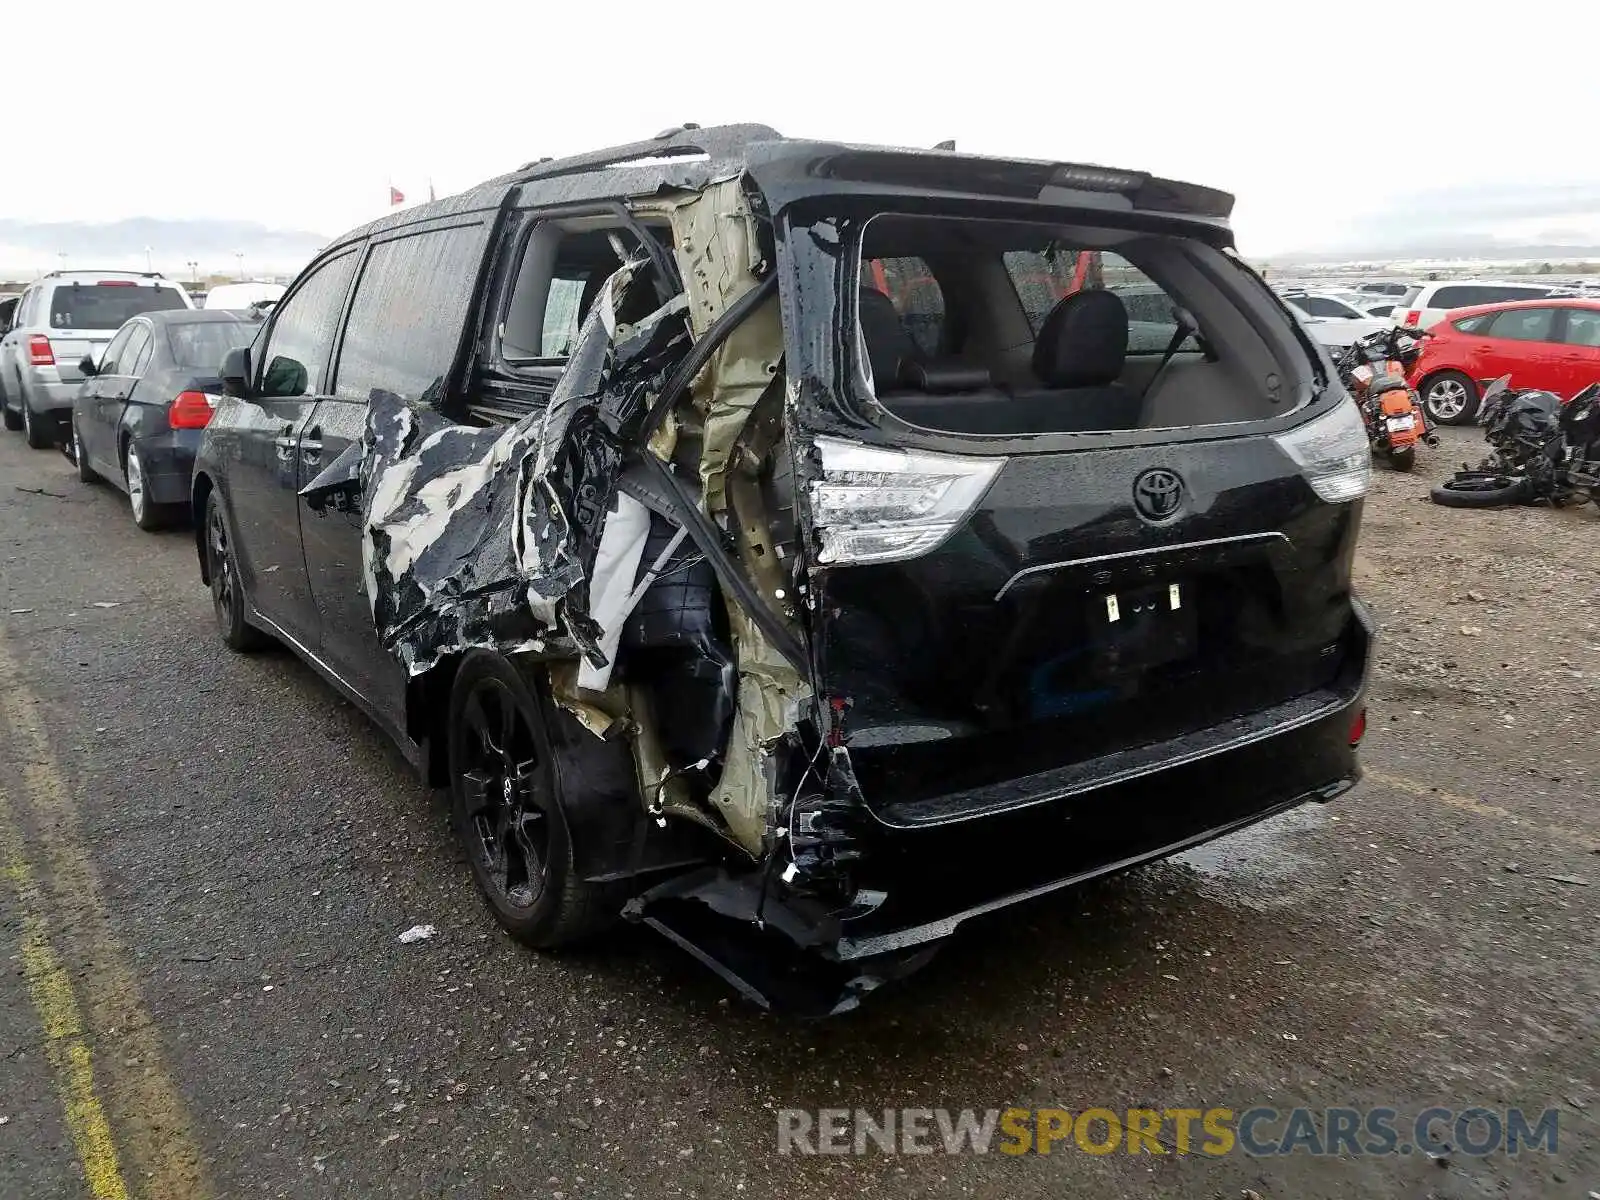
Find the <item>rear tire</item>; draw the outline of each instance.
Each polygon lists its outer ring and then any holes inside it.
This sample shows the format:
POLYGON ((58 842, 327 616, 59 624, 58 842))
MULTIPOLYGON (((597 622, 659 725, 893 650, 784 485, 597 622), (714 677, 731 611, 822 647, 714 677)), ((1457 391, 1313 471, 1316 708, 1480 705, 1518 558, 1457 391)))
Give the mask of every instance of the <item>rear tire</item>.
POLYGON ((125 486, 135 524, 143 531, 152 532, 162 529, 166 524, 167 511, 163 506, 153 503, 149 498, 142 462, 137 445, 130 442, 124 451, 124 466, 125 486))
POLYGON ((22 409, 22 420, 26 443, 30 448, 38 450, 46 449, 51 445, 51 441, 45 432, 34 419, 34 412, 29 408, 25 395, 19 398, 22 409))
POLYGON ((1392 468, 1401 472, 1410 472, 1414 468, 1416 460, 1415 446, 1408 446, 1403 449, 1391 451, 1389 458, 1392 468))
POLYGON ((615 922, 629 893, 628 883, 593 884, 581 878, 576 871, 548 727, 549 703, 507 659, 487 650, 473 650, 464 657, 453 682, 448 717, 448 751, 453 824, 482 899, 501 926, 515 939, 538 949, 553 949, 589 937, 615 922))
POLYGON ((259 649, 268 644, 271 639, 245 621, 246 600, 239 577, 230 531, 218 495, 214 491, 208 496, 205 517, 207 568, 218 627, 223 641, 230 649, 244 653, 259 649))
POLYGON ((1471 425, 1476 418, 1481 398, 1479 387, 1470 377, 1460 371, 1446 370, 1431 376, 1422 383, 1421 394, 1422 402, 1431 420, 1435 423, 1456 426, 1471 425))
POLYGON ((9 431, 17 431, 23 429, 23 419, 20 411, 12 408, 9 390, 0 384, 0 417, 3 421, 4 428, 9 431))
POLYGON ((1432 489, 1431 498, 1436 504, 1454 508, 1492 508, 1508 506, 1523 502, 1528 494, 1528 481, 1524 478, 1486 472, 1465 472, 1432 489))
POLYGON ((84 483, 89 484, 98 482, 100 477, 89 465, 81 439, 75 414, 71 421, 72 437, 72 453, 79 480, 84 483))

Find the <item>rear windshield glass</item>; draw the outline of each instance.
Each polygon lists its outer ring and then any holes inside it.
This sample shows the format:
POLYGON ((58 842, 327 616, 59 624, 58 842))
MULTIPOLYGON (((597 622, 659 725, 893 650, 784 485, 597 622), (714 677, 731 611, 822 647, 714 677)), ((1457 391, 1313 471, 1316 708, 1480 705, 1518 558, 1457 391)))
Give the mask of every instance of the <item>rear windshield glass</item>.
POLYGON ((1223 253, 1193 239, 991 220, 885 215, 871 220, 862 235, 857 290, 857 361, 872 393, 894 416, 925 429, 1003 435, 1170 427, 1247 421, 1282 415, 1282 397, 1268 391, 1284 377, 1306 378, 1307 363, 1280 363, 1272 347, 1300 346, 1281 309, 1260 302, 1259 285, 1223 253))
POLYGON ((217 373, 229 351, 251 345, 260 326, 256 323, 242 322, 189 322, 169 325, 167 329, 169 344, 176 366, 217 373))
POLYGON ((50 327, 60 329, 115 330, 132 317, 146 312, 182 309, 185 305, 179 290, 170 287, 141 284, 103 284, 59 284, 53 289, 50 302, 50 327))

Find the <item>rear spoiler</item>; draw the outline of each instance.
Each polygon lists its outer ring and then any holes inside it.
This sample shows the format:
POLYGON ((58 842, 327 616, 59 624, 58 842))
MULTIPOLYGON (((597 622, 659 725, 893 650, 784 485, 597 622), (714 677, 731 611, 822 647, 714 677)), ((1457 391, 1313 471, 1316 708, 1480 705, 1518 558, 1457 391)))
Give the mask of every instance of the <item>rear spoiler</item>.
POLYGON ((1234 206, 1234 197, 1227 192, 1132 171, 1085 164, 985 157, 942 150, 896 150, 788 140, 753 144, 746 149, 750 172, 774 211, 810 195, 895 192, 973 199, 987 198, 1173 215, 1225 226, 1234 206))

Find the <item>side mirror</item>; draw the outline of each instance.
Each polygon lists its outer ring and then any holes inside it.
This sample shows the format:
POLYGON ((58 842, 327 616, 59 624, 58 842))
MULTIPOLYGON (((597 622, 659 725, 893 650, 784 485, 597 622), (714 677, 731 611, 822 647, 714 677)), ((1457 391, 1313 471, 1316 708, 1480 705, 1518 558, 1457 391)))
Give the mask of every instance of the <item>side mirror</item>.
POLYGON ((82 375, 87 378, 96 376, 98 373, 98 367, 91 355, 85 354, 78 364, 79 370, 82 375))
POLYGON ((224 393, 237 398, 248 398, 249 382, 251 373, 250 352, 249 347, 239 347, 230 350, 225 357, 221 372, 224 393))

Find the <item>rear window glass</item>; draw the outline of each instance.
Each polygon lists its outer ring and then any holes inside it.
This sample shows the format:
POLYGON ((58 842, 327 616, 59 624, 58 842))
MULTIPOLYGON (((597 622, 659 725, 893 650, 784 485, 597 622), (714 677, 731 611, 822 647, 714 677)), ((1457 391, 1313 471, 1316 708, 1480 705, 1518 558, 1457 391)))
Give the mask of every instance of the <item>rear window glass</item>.
POLYGON ((251 346, 260 325, 244 322, 186 322, 167 326, 169 347, 176 365, 190 369, 217 372, 226 356, 232 349, 251 346))
MULTIPOLYGON (((1051 311, 1068 295, 1076 291, 1102 289, 1117 293, 1129 318, 1128 353, 1162 355, 1178 330, 1172 313, 1176 301, 1139 268, 1115 253, 1050 246, 1041 251, 1008 251, 1003 258, 1015 290, 1026 311, 1035 334, 1051 311)), ((1180 350, 1197 350, 1193 339, 1186 339, 1180 350)))
POLYGON ((854 333, 858 382, 894 417, 923 429, 988 434, 1100 431, 1220 424, 1281 415, 1282 395, 1268 392, 1262 381, 1310 375, 1310 363, 1289 354, 1299 346, 1288 316, 1262 298, 1260 283, 1216 249, 1194 239, 1161 234, 1111 233, 1043 222, 885 214, 870 220, 858 243, 858 272, 840 283, 858 292, 854 333))
POLYGON ((863 265, 863 284, 886 293, 893 303, 903 329, 920 352, 929 355, 937 354, 940 350, 945 313, 943 294, 927 263, 919 257, 872 258, 863 265))
POLYGON ((1429 302, 1429 308, 1448 309, 1512 301, 1533 299, 1547 294, 1547 289, 1468 284, 1440 287, 1429 302))
POLYGON ((50 327, 60 329, 115 330, 132 317, 146 312, 182 309, 186 307, 180 292, 174 287, 127 284, 58 284, 52 291, 50 302, 50 327))
POLYGON ((1483 333, 1496 314, 1488 313, 1460 319, 1452 322, 1453 327, 1460 332, 1469 333, 1483 333))
POLYGON ((1412 305, 1418 298, 1424 289, 1419 286, 1414 286, 1406 289, 1401 298, 1397 306, 1400 307, 1406 307, 1412 305))

